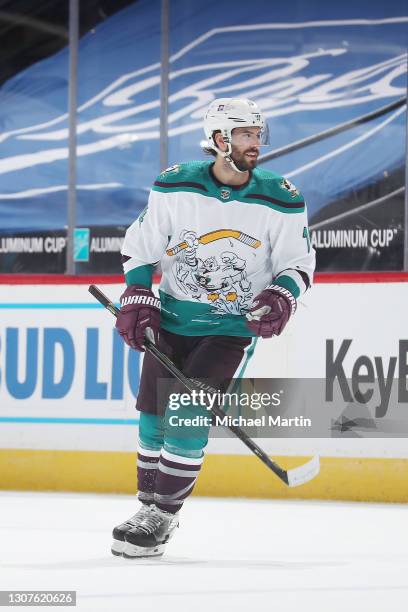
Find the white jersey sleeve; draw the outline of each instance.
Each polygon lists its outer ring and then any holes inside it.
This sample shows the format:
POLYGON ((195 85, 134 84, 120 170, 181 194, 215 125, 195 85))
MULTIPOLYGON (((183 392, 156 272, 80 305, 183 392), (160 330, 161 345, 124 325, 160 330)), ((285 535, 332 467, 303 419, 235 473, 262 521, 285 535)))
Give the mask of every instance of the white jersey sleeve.
POLYGON ((140 284, 151 287, 154 266, 160 261, 166 249, 171 233, 169 212, 166 194, 151 190, 149 197, 148 204, 137 219, 127 230, 122 250, 123 267, 127 284, 140 284))
POLYGON ((292 215, 282 215, 282 223, 278 234, 275 226, 271 227, 270 235, 271 239, 273 284, 278 285, 290 291, 296 299, 311 286, 315 264, 315 251, 311 245, 307 217, 306 206, 303 212, 292 215))

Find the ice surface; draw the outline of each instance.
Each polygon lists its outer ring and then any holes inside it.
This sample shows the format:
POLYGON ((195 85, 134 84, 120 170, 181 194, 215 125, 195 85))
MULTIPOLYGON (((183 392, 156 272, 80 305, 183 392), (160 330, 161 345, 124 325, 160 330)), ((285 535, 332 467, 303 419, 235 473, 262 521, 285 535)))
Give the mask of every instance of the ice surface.
MULTIPOLYGON (((161 560, 129 560, 113 557, 110 552, 111 528, 134 513, 137 504, 132 496, 42 493, 0 492, 1 523, 0 590, 77 590, 77 611, 187 612, 267 612, 386 612, 408 610, 408 506, 352 503, 238 500, 192 498, 187 501, 181 515, 181 524, 161 560)), ((76 610, 48 606, 47 610, 76 610)))

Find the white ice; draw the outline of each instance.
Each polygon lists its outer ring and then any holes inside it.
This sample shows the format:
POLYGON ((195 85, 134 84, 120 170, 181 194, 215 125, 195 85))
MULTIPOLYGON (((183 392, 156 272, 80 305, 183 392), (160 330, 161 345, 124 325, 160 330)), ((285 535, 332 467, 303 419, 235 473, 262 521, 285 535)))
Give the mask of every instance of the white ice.
POLYGON ((44 608, 50 610, 161 612, 267 612, 392 612, 408 610, 408 506, 352 503, 207 499, 193 498, 188 500, 181 514, 181 525, 161 560, 128 560, 110 556, 110 529, 134 513, 136 504, 132 496, 108 495, 1 492, 0 563, 0 590, 77 590, 77 608, 44 608))

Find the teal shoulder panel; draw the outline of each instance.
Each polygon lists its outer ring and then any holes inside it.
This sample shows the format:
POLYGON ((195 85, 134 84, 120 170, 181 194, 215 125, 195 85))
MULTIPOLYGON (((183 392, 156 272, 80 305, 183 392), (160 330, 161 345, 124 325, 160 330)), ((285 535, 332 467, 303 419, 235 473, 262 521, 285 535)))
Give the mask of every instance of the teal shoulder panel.
POLYGON ((185 163, 177 164, 167 169, 158 176, 153 186, 153 190, 163 192, 186 191, 191 191, 204 194, 208 194, 210 189, 208 182, 209 173, 207 172, 211 161, 193 161, 185 163))
POLYGON ((211 177, 210 168, 213 161, 194 161, 175 165, 162 172, 157 178, 152 189, 163 193, 180 192, 193 192, 209 197, 213 197, 226 204, 238 201, 242 203, 263 205, 282 213, 290 214, 303 212, 305 208, 303 197, 293 184, 282 176, 267 170, 257 168, 253 171, 250 181, 242 187, 232 187, 219 183, 211 177))
POLYGON ((305 205, 303 197, 299 190, 286 178, 273 172, 259 168, 256 168, 253 172, 252 179, 243 197, 243 200, 268 206, 278 211, 286 213, 298 213, 305 211, 305 205))

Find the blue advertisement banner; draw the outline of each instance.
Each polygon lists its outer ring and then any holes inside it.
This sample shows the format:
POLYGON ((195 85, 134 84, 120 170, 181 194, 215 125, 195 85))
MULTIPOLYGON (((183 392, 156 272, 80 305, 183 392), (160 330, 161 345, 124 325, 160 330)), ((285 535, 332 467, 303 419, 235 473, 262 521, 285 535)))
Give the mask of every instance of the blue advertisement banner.
MULTIPOLYGON (((303 193, 308 205, 312 242, 318 252, 318 270, 402 269, 404 213, 408 17, 403 2, 392 0, 386 6, 378 0, 364 6, 348 3, 342 7, 321 2, 281 5, 278 17, 273 4, 264 0, 240 3, 214 2, 174 0, 170 3, 169 165, 192 159, 202 159, 202 117, 212 99, 223 96, 253 98, 268 118, 272 146, 263 152, 262 165, 289 178, 303 193), (370 230, 374 229, 385 238, 371 240, 370 230)), ((111 17, 81 38, 79 45, 77 159, 78 226, 89 228, 95 237, 119 238, 146 205, 149 189, 158 172, 160 124, 160 4, 141 0, 111 17)), ((23 251, 13 251, 7 238, 43 238, 55 234, 63 236, 67 222, 68 94, 68 48, 14 76, 0 88, 0 271, 29 271, 34 261, 23 251)), ((105 263, 91 248, 86 270, 103 271, 105 263)), ((56 265, 44 251, 41 264, 45 270, 56 265)))

